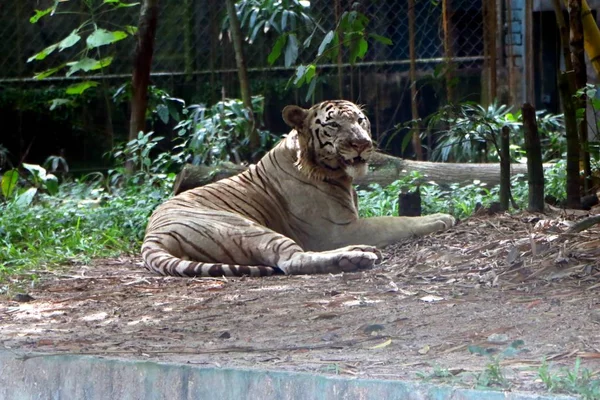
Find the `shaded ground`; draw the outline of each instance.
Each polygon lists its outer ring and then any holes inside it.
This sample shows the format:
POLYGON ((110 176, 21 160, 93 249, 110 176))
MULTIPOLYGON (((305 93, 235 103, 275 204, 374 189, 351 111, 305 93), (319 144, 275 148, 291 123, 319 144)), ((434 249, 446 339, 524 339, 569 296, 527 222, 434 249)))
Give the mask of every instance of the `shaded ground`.
POLYGON ((600 370, 600 224, 577 234, 564 233, 574 220, 584 217, 557 212, 552 216, 475 216, 449 231, 424 238, 408 240, 386 249, 384 262, 373 270, 357 274, 235 279, 186 279, 157 277, 140 268, 139 259, 99 260, 91 265, 71 267, 67 272, 48 274, 29 294, 34 298, 29 303, 0 298, 0 342, 4 348, 41 352, 98 354, 215 366, 236 366, 329 373, 383 379, 412 378, 448 370, 457 376, 440 379, 460 384, 497 386, 493 374, 487 374, 497 362, 506 378, 506 388, 539 391, 543 386, 536 375, 544 357, 556 366, 572 366, 577 356, 592 372, 600 370))

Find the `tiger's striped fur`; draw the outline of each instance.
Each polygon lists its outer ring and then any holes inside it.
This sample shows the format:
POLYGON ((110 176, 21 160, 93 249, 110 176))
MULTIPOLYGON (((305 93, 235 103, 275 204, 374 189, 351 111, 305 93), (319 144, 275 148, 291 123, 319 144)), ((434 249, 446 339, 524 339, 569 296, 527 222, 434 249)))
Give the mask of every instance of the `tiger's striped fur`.
POLYGON ((181 193, 159 206, 150 218, 142 248, 142 256, 147 268, 160 274, 180 276, 261 276, 275 273, 298 274, 348 272, 371 268, 380 257, 377 247, 385 246, 406 237, 434 232, 452 226, 455 220, 445 213, 421 217, 382 217, 359 219, 352 178, 366 172, 368 160, 374 150, 370 134, 370 123, 360 108, 351 102, 337 100, 319 103, 308 110, 295 106, 286 106, 283 111, 284 121, 294 129, 255 165, 239 175, 181 193))

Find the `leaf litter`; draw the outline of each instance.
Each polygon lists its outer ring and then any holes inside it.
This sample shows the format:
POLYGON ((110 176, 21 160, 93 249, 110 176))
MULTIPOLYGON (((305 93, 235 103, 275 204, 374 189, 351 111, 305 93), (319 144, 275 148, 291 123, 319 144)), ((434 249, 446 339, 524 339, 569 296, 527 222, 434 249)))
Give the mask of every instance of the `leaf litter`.
POLYGON ((258 368, 346 375, 355 377, 383 379, 413 379, 445 369, 458 379, 465 374, 484 371, 494 357, 502 357, 499 363, 514 390, 544 390, 535 372, 545 360, 557 366, 570 367, 578 357, 586 369, 600 370, 600 224, 573 233, 574 225, 590 215, 586 212, 553 210, 542 216, 528 213, 473 216, 447 231, 424 237, 404 240, 384 250, 384 261, 373 270, 354 274, 299 276, 278 276, 263 278, 218 278, 190 279, 154 276, 143 269, 139 259, 123 257, 118 259, 96 260, 90 265, 71 266, 59 273, 38 271, 42 278, 28 293, 32 301, 20 302, 12 298, 0 298, 0 341, 5 349, 28 353, 89 354, 188 363, 204 366, 258 368))

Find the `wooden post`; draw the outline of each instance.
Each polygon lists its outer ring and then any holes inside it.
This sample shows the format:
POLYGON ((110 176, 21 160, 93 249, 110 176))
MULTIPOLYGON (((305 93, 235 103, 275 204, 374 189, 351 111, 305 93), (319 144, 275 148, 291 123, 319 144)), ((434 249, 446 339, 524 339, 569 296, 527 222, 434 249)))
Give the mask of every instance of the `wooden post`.
POLYGON ((417 160, 422 161, 423 159, 423 153, 420 135, 419 123, 417 121, 419 117, 418 110, 417 90, 416 69, 415 31, 415 0, 409 0, 408 12, 409 26, 409 41, 410 63, 411 98, 411 103, 412 119, 414 120, 411 131, 412 137, 412 143, 417 160))
POLYGON ((567 206, 571 208, 580 208, 580 202, 579 151, 578 133, 575 107, 573 103, 570 78, 567 76, 573 72, 567 73, 559 73, 558 84, 564 116, 566 133, 567 149, 566 172, 567 176, 566 181, 567 206))
POLYGON ((401 216, 413 217, 422 215, 422 211, 420 191, 420 187, 418 185, 414 192, 408 191, 403 188, 399 194, 398 209, 398 215, 401 216))
POLYGON ((538 132, 535 109, 531 104, 525 103, 522 107, 522 114, 524 131, 525 147, 527 159, 529 192, 528 195, 528 210, 531 212, 544 212, 544 177, 540 139, 538 132))
POLYGON ((511 169, 510 150, 510 128, 507 126, 503 126, 501 131, 500 164, 500 185, 499 198, 502 211, 507 211, 509 208, 509 204, 511 193, 511 186, 510 182, 511 174, 510 167, 511 169))

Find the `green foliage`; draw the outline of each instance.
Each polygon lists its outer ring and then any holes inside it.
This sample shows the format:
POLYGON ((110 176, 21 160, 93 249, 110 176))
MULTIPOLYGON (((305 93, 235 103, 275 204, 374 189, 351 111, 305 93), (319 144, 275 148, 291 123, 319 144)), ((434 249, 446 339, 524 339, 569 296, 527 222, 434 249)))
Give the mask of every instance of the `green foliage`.
MULTIPOLYGON (((426 119, 427 129, 421 136, 425 139, 429 132, 434 132, 436 140, 435 147, 431 153, 431 160, 445 161, 452 160, 458 162, 499 162, 500 132, 505 125, 511 129, 511 142, 510 153, 512 162, 520 162, 524 159, 522 124, 522 116, 520 110, 514 114, 509 106, 494 103, 486 107, 473 102, 466 102, 455 105, 448 105, 441 108, 426 119)), ((556 115, 541 111, 536 111, 537 122, 542 144, 544 160, 550 161, 561 157, 566 150, 566 143, 564 137, 564 124, 562 115, 556 115)), ((413 125, 414 121, 397 126, 397 133, 413 125)), ((407 146, 410 141, 410 135, 406 135, 403 147, 407 146)), ((394 137, 388 138, 387 143, 394 137)))
MULTIPOLYGON (((250 45, 254 42, 259 32, 269 35, 273 31, 278 35, 268 56, 267 60, 271 66, 283 57, 283 62, 286 67, 296 64, 301 51, 308 50, 315 41, 315 37, 322 35, 314 60, 305 65, 298 65, 294 74, 288 82, 299 88, 304 85, 309 85, 307 91, 306 102, 313 96, 318 77, 317 70, 318 64, 329 61, 337 64, 339 55, 345 48, 349 64, 354 64, 360 59, 364 59, 369 47, 369 41, 374 41, 386 45, 392 45, 391 39, 366 31, 370 20, 366 15, 356 10, 347 11, 342 14, 335 28, 329 31, 323 29, 310 13, 310 2, 298 0, 242 0, 235 5, 242 29, 246 34, 246 40, 250 45)), ((224 30, 229 29, 229 20, 225 18, 223 25, 224 30)))
MULTIPOLYGON (((306 65, 299 65, 296 70, 295 76, 290 79, 296 87, 302 87, 305 83, 309 85, 307 90, 306 101, 313 96, 317 80, 317 68, 318 64, 328 61, 333 63, 337 63, 339 54, 345 49, 347 50, 348 62, 352 65, 358 61, 364 59, 369 47, 369 41, 374 41, 386 45, 391 45, 392 41, 388 38, 372 33, 368 32, 367 27, 370 21, 366 15, 356 10, 343 12, 335 29, 327 32, 319 45, 315 59, 306 65)), ((309 48, 314 32, 303 44, 303 48, 309 48)), ((273 57, 275 61, 278 57, 273 57)))
POLYGON ((577 358, 573 369, 562 368, 556 373, 551 371, 548 363, 545 360, 537 372, 539 377, 550 392, 573 394, 579 395, 582 399, 591 400, 600 398, 600 379, 594 379, 594 374, 589 370, 581 367, 579 358, 577 358))
POLYGON ((475 211, 477 204, 486 205, 497 199, 497 194, 493 196, 485 184, 477 180, 467 185, 452 184, 445 188, 432 181, 425 181, 426 177, 419 173, 415 172, 383 188, 377 184, 369 184, 369 190, 357 190, 359 200, 360 212, 361 217, 384 216, 398 216, 398 195, 402 189, 412 191, 416 190, 418 185, 421 194, 422 208, 423 214, 430 214, 442 212, 452 214, 458 218, 466 218, 475 211))
POLYGON ((544 191, 546 196, 551 196, 555 198, 559 201, 566 200, 566 160, 558 160, 552 168, 545 169, 544 173, 545 179, 544 191))
MULTIPOLYGON (((121 253, 137 252, 150 213, 169 196, 175 175, 164 173, 172 161, 171 153, 162 153, 155 157, 150 157, 150 152, 161 138, 152 138, 152 134, 140 134, 135 140, 131 141, 115 152, 118 165, 106 178, 98 172, 78 180, 54 186, 58 180, 38 165, 23 164, 23 168, 29 172, 29 189, 24 182, 19 183, 18 194, 5 196, 5 202, 0 204, 0 282, 11 276, 24 274, 35 277, 36 272, 70 262, 88 262, 91 258, 115 256, 121 253), (141 169, 132 177, 125 179, 122 173, 126 161, 135 161, 141 169)), ((14 174, 9 170, 2 178, 3 183, 7 180, 14 181, 14 174)))
MULTIPOLYGON (((180 122, 183 116, 183 110, 185 106, 185 100, 171 96, 168 92, 154 85, 148 86, 148 103, 146 113, 146 119, 153 122, 160 120, 164 125, 172 121, 176 122, 180 122)), ((120 105, 129 105, 131 98, 131 82, 129 81, 116 89, 112 96, 113 104, 120 105)))
POLYGON ((445 368, 435 365, 432 372, 428 372, 420 371, 415 374, 420 379, 426 382, 429 382, 433 380, 439 380, 443 382, 451 384, 457 382, 458 380, 454 374, 449 370, 445 368))
MULTIPOLYGON (((298 37, 306 35, 318 25, 309 13, 310 2, 299 0, 241 0, 236 6, 242 29, 249 31, 246 40, 252 45, 258 32, 262 31, 266 36, 272 28, 279 36, 268 58, 268 62, 272 65, 283 52, 285 65, 289 67, 297 61, 299 48, 298 37)), ((311 35, 307 40, 310 42, 311 35)))
POLYGON ((46 169, 39 165, 23 163, 21 166, 27 173, 21 183, 29 183, 30 187, 26 187, 26 184, 20 184, 20 177, 18 169, 13 169, 4 173, 0 181, 2 197, 5 201, 14 200, 16 205, 22 207, 26 207, 31 204, 38 191, 42 190, 54 196, 58 191, 58 179, 54 174, 47 173, 46 169))
MULTIPOLYGON (((268 58, 268 62, 272 65, 283 52, 286 66, 292 66, 297 60, 299 47, 298 36, 304 35, 317 25, 308 12, 310 2, 299 0, 243 0, 236 3, 236 10, 242 30, 246 33, 245 39, 250 45, 254 42, 259 32, 268 35, 271 30, 275 31, 279 36, 268 58)), ((223 22, 223 30, 229 30, 229 21, 227 16, 223 22)))
POLYGON ((500 358, 496 357, 489 362, 483 371, 476 375, 476 380, 475 387, 478 389, 506 389, 510 387, 509 381, 506 378, 500 364, 500 358))
MULTIPOLYGON (((463 219, 471 215, 476 209, 478 204, 487 208, 492 202, 499 202, 499 186, 488 188, 484 183, 477 180, 465 185, 454 184, 442 186, 433 181, 427 181, 427 177, 417 172, 413 172, 385 187, 375 184, 371 184, 368 189, 361 189, 357 190, 359 202, 359 213, 361 217, 384 216, 398 216, 398 194, 403 190, 414 191, 419 187, 421 198, 423 215, 443 212, 452 214, 458 218, 463 219)), ((545 170, 545 193, 554 197, 560 201, 566 199, 565 186, 565 166, 564 161, 559 161, 552 167, 545 170)), ((511 188, 514 199, 521 206, 526 206, 528 199, 528 185, 521 174, 511 177, 511 188)))
POLYGON ((46 169, 38 165, 32 164, 23 163, 22 166, 25 169, 30 172, 32 184, 36 188, 42 188, 48 191, 51 195, 55 195, 58 191, 58 179, 55 175, 47 173, 46 169))
POLYGON ((175 176, 174 172, 168 173, 172 169, 180 169, 184 162, 182 153, 163 152, 153 157, 151 153, 157 144, 165 138, 161 137, 153 137, 153 132, 146 133, 140 132, 136 138, 122 145, 117 145, 111 154, 118 166, 114 169, 109 171, 110 185, 116 185, 120 183, 127 185, 151 185, 158 184, 166 179, 173 180, 175 176), (127 163, 131 163, 136 171, 133 175, 125 174, 125 166, 127 163))
MULTIPOLYGON (((77 73, 101 72, 111 64, 113 60, 112 56, 103 55, 101 49, 127 38, 135 33, 136 27, 126 26, 116 30, 110 30, 99 26, 100 22, 110 26, 115 24, 105 17, 123 8, 135 6, 140 3, 125 3, 118 0, 81 0, 85 13, 79 12, 80 7, 74 7, 73 2, 65 4, 67 2, 55 0, 52 6, 43 10, 36 10, 30 21, 33 25, 43 18, 55 18, 60 15, 79 14, 78 20, 82 20, 81 15, 86 19, 65 37, 28 58, 27 62, 44 60, 53 53, 73 48, 77 45, 80 47, 75 59, 60 64, 35 74, 35 79, 44 79, 51 76, 68 67, 66 74, 67 77, 77 73)), ((96 81, 88 80, 71 85, 64 92, 69 95, 80 95, 88 89, 99 85, 96 81)), ((53 103, 54 108, 61 103, 53 103)))
POLYGON ((50 172, 55 172, 59 170, 61 168, 63 172, 68 173, 69 171, 69 167, 67 162, 65 158, 61 156, 54 155, 50 155, 45 161, 44 164, 45 168, 50 170, 50 172))
POLYGON ((57 196, 42 194, 28 207, 23 207, 16 201, 9 201, 0 205, 0 282, 16 275, 24 274, 33 277, 46 268, 55 267, 69 263, 84 263, 93 258, 115 256, 122 253, 136 253, 143 236, 148 217, 154 208, 168 196, 172 180, 165 180, 159 185, 145 185, 106 189, 101 181, 88 182, 82 181, 61 184, 57 196))
POLYGON ((15 189, 16 189, 18 180, 19 179, 18 170, 13 169, 4 173, 1 180, 1 192, 4 198, 7 199, 11 198, 15 189))
MULTIPOLYGON (((591 106, 592 112, 587 114, 587 123, 593 128, 595 132, 600 132, 600 100, 597 85, 587 84, 585 88, 580 89, 576 94, 577 97, 586 96, 587 104, 591 106)), ((596 169, 600 169, 600 135, 596 133, 595 137, 587 143, 587 149, 590 153, 592 163, 595 164, 596 169)), ((585 110, 583 109, 578 109, 577 112, 578 119, 582 117, 585 110)))
MULTIPOLYGON (((186 118, 181 120, 174 128, 178 135, 182 140, 182 144, 176 147, 184 150, 186 160, 195 164, 213 165, 223 161, 234 161, 238 163, 247 159, 254 158, 270 149, 278 138, 268 131, 260 129, 257 130, 260 138, 260 146, 257 154, 250 154, 247 133, 251 128, 252 123, 247 110, 240 99, 228 99, 219 102, 209 108, 203 105, 195 105, 188 107, 186 118)), ((252 103, 256 122, 261 120, 264 108, 264 100, 262 96, 253 96, 252 103)))

